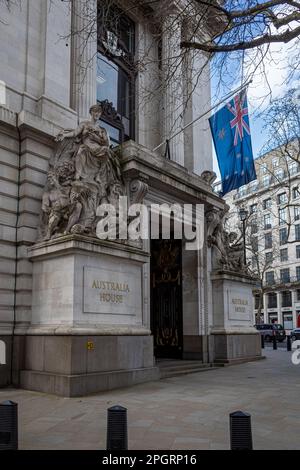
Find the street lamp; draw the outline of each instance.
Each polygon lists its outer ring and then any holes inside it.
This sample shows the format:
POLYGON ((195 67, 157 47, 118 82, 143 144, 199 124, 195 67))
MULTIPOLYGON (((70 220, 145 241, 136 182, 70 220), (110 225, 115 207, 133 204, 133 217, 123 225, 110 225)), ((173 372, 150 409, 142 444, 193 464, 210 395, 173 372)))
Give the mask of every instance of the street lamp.
POLYGON ((248 215, 248 211, 244 208, 240 208, 239 212, 239 216, 242 223, 243 231, 243 242, 244 260, 244 264, 246 267, 246 239, 245 241, 246 235, 246 222, 248 215))

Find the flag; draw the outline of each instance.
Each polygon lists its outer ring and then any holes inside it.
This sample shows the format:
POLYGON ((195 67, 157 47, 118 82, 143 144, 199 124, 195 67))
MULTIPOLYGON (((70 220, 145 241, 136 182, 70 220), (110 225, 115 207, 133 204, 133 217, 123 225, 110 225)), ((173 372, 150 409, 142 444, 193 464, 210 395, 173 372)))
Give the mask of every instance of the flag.
POLYGON ((226 105, 209 118, 210 125, 222 180, 223 189, 221 194, 223 195, 248 183, 257 178, 253 158, 248 110, 246 92, 243 91, 237 95, 226 105))

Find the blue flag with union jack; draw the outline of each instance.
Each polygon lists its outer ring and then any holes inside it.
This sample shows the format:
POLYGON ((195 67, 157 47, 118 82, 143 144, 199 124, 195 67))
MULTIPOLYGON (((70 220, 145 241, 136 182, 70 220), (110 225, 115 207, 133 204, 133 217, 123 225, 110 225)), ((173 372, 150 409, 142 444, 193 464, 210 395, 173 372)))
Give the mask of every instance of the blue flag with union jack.
POLYGON ((256 173, 254 165, 251 138, 247 101, 247 97, 245 91, 243 91, 237 95, 226 105, 210 117, 209 121, 222 180, 222 196, 234 189, 236 189, 256 179, 256 173))

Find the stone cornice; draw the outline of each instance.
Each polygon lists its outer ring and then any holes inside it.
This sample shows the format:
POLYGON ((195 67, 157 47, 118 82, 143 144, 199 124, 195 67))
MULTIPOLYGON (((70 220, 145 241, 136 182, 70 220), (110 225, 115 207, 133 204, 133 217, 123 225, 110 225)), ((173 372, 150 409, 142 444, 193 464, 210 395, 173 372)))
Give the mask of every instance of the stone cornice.
POLYGON ((79 235, 66 235, 53 240, 37 243, 28 249, 28 255, 30 259, 39 259, 54 258, 62 255, 63 254, 67 255, 76 252, 90 253, 114 256, 128 259, 129 256, 134 261, 141 263, 148 262, 149 254, 141 249, 125 243, 110 241, 79 235))
POLYGON ((70 323, 72 324, 66 324, 60 325, 56 324, 52 325, 32 325, 28 327, 19 328, 17 327, 15 331, 15 335, 40 336, 48 335, 51 336, 140 336, 151 335, 151 331, 142 326, 110 325, 90 325, 76 324, 70 323))
POLYGON ((222 209, 225 202, 212 192, 211 187, 202 180, 199 176, 194 173, 189 172, 186 168, 174 162, 165 159, 133 141, 129 141, 124 144, 122 148, 122 155, 121 159, 122 163, 124 177, 129 179, 138 178, 147 178, 148 185, 154 188, 161 189, 170 194, 175 194, 178 198, 182 197, 185 202, 204 203, 212 205, 222 209))

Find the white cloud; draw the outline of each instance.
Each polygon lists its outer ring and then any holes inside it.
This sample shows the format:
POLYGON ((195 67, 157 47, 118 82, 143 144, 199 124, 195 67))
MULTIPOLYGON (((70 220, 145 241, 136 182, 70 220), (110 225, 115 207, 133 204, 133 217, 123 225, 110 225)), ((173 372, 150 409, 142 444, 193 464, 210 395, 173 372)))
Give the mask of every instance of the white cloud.
MULTIPOLYGON (((286 44, 278 43, 270 44, 267 52, 260 65, 253 75, 253 82, 249 87, 248 94, 250 110, 255 111, 257 108, 260 111, 266 108, 271 100, 281 97, 291 88, 297 88, 299 84, 299 72, 295 72, 292 77, 290 76, 291 70, 291 63, 296 56, 299 55, 299 41, 296 39, 286 44)), ((248 67, 245 67, 248 77, 253 71, 253 66, 248 63, 248 67)))

